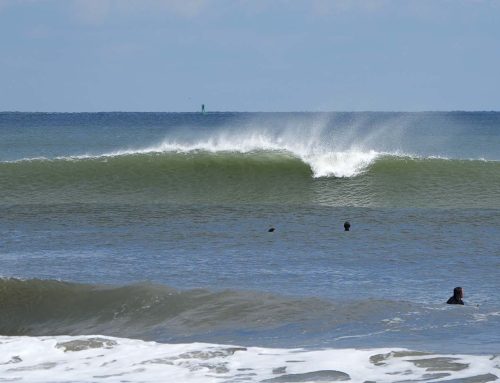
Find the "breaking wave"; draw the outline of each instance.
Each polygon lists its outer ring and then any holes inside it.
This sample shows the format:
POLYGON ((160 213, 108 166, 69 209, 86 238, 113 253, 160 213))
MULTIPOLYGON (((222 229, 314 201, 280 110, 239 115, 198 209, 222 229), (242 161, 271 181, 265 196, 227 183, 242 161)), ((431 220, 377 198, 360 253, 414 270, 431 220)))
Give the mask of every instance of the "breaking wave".
POLYGON ((96 156, 90 155, 49 159, 39 158, 0 163, 0 190, 3 196, 3 203, 19 204, 26 203, 69 203, 92 202, 115 203, 160 202, 187 203, 255 202, 274 203, 312 203, 355 206, 478 207, 500 207, 497 186, 500 182, 500 162, 494 161, 419 157, 370 151, 354 151, 323 153, 313 156, 289 151, 285 148, 278 149, 248 144, 236 152, 221 144, 206 145, 198 147, 167 144, 160 147, 134 151, 114 152, 96 156))
MULTIPOLYGON (((475 307, 464 309, 459 318, 450 307, 444 307, 442 302, 436 305, 423 305, 411 302, 377 299, 363 299, 336 302, 312 297, 290 297, 255 291, 193 289, 189 290, 179 290, 163 285, 146 283, 118 286, 82 284, 51 280, 25 280, 0 278, 0 304, 2 308, 0 319, 0 335, 19 336, 87 335, 98 334, 169 342, 204 341, 220 343, 229 341, 244 344, 272 345, 277 343, 290 345, 327 344, 348 347, 361 345, 382 346, 392 345, 399 346, 411 345, 414 338, 428 338, 430 345, 436 333, 455 331, 457 327, 466 331, 480 323, 497 320, 498 310, 480 310, 475 307)), ((436 349, 443 350, 437 338, 436 349)))

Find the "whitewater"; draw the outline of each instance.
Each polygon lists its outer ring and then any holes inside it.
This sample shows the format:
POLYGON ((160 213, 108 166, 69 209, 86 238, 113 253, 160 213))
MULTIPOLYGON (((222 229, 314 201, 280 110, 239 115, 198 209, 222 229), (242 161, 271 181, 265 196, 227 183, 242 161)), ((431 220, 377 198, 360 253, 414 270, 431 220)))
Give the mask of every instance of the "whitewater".
POLYGON ((500 378, 500 306, 497 301, 499 286, 500 184, 500 112, 435 112, 417 113, 0 113, 0 381, 49 382, 241 382, 400 381, 493 382, 500 378), (455 286, 464 287, 464 308, 444 304, 455 286), (350 221, 352 230, 344 233, 343 222, 350 221))
POLYGON ((499 357, 456 355, 434 355, 399 349, 354 350, 350 349, 309 351, 301 349, 278 349, 252 348, 197 343, 169 345, 125 339, 105 337, 72 337, 62 336, 23 339, 0 337, 0 349, 5 360, 0 367, 3 381, 52 382, 83 381, 106 382, 140 381, 145 382, 173 381, 178 382, 322 382, 343 381, 362 382, 367 380, 385 382, 418 381, 445 381, 476 382, 487 382, 497 380, 494 374, 482 372, 499 370, 499 357))

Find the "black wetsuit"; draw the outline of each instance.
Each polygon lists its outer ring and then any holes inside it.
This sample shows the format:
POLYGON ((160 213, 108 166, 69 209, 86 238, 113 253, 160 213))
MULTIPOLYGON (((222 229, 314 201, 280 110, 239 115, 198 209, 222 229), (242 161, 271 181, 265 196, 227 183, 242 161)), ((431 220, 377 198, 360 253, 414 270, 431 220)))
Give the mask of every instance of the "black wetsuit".
POLYGON ((455 296, 453 296, 448 299, 447 304, 457 304, 464 305, 464 303, 462 299, 455 296))

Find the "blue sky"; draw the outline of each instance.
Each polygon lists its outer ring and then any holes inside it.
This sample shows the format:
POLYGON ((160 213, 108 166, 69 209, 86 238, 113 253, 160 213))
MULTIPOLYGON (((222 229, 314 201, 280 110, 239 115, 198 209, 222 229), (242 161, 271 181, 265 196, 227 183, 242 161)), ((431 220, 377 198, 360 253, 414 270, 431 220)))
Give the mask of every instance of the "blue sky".
POLYGON ((500 1, 472 0, 107 0, 0 0, 0 110, 41 111, 197 111, 204 102, 208 110, 231 111, 343 111, 500 110, 500 1))

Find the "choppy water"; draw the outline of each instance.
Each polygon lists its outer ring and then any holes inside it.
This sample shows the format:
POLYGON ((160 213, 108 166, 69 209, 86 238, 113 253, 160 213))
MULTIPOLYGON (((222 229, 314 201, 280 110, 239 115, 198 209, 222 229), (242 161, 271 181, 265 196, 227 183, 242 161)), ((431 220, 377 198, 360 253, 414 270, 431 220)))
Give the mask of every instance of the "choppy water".
POLYGON ((468 382, 492 381, 499 375, 500 307, 496 297, 500 288, 500 113, 288 113, 266 114, 238 113, 191 114, 134 113, 68 114, 0 113, 0 299, 1 369, 5 378, 48 382, 56 370, 61 381, 155 381, 155 376, 176 377, 177 381, 335 381, 348 377, 353 381, 438 380, 468 382), (455 286, 464 286, 466 307, 443 305, 455 286), (84 358, 96 358, 91 379, 80 375, 84 358), (58 343, 84 344, 83 349, 65 351, 58 343), (133 350, 143 348, 151 354, 147 359, 133 350), (352 231, 344 233, 342 224, 350 220, 352 231), (291 355, 300 355, 301 363, 291 363, 291 355), (32 350, 45 350, 35 358, 32 350), (102 353, 107 363, 97 363, 102 353), (113 360, 121 366, 106 367, 113 360))

